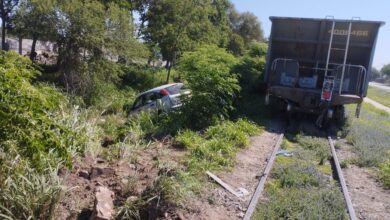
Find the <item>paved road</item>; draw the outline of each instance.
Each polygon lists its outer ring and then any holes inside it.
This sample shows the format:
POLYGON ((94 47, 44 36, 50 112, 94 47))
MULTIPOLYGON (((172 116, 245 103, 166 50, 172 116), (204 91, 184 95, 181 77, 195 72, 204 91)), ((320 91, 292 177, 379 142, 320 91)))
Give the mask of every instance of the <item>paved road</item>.
POLYGON ((383 105, 367 97, 366 98, 365 96, 364 101, 376 107, 377 108, 382 110, 385 111, 390 114, 390 108, 383 105))
POLYGON ((372 82, 370 82, 369 85, 377 88, 383 89, 389 91, 390 91, 390 86, 388 86, 384 84, 372 82))

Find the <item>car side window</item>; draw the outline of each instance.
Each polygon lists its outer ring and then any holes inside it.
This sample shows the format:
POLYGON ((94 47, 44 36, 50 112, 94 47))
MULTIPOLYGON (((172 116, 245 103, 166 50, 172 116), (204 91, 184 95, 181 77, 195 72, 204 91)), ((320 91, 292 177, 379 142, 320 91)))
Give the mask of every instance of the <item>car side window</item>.
POLYGON ((155 92, 150 92, 152 93, 145 94, 144 103, 144 104, 148 104, 155 101, 160 98, 162 97, 160 97, 161 95, 159 93, 155 92))
POLYGON ((153 96, 153 93, 149 93, 145 94, 145 96, 143 104, 145 105, 150 103, 154 100, 152 100, 153 96))
POLYGON ((143 95, 139 97, 135 100, 133 107, 133 109, 136 109, 142 106, 143 105, 143 101, 144 95, 143 95))

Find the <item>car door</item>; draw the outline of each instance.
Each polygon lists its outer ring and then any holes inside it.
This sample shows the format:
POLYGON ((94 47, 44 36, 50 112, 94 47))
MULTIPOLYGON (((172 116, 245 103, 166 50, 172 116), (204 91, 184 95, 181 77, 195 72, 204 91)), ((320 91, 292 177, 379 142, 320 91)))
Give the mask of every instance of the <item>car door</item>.
POLYGON ((132 110, 132 113, 137 113, 141 111, 142 111, 142 107, 144 106, 144 101, 145 95, 141 95, 143 96, 139 96, 134 102, 132 110))
POLYGON ((159 98, 158 93, 154 92, 152 92, 145 94, 143 101, 142 111, 145 110, 154 111, 152 110, 157 110, 157 101, 155 101, 159 98))

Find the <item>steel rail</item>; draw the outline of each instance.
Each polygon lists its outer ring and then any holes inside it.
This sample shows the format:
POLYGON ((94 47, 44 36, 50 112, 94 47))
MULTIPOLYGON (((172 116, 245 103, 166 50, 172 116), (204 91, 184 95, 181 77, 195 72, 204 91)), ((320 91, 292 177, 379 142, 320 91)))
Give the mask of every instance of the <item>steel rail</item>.
MULTIPOLYGON (((257 204, 264 189, 265 184, 268 176, 271 170, 275 160, 277 152, 279 149, 284 137, 284 133, 280 134, 276 143, 275 144, 274 149, 262 174, 261 178, 255 191, 251 199, 250 203, 244 216, 242 220, 250 220, 252 216, 255 211, 257 204)), ((351 220, 357 220, 356 216, 348 190, 341 168, 335 149, 333 140, 329 134, 327 140, 328 138, 329 145, 331 149, 333 159, 336 169, 337 176, 339 180, 344 198, 346 203, 349 216, 351 220)))
POLYGON ((333 158, 335 165, 338 178, 340 182, 345 201, 346 201, 348 213, 351 220, 355 220, 357 219, 356 216, 355 211, 353 207, 351 199, 349 195, 348 188, 347 188, 345 180, 343 176, 341 168, 335 149, 333 140, 329 134, 328 136, 328 140, 332 153, 333 158))
POLYGON ((279 149, 283 139, 284 135, 284 133, 280 134, 270 158, 269 159, 264 171, 262 175, 258 185, 251 199, 250 203, 243 219, 246 220, 250 220, 256 208, 259 199, 261 195, 265 185, 267 177, 270 172, 274 162, 277 152, 279 149))

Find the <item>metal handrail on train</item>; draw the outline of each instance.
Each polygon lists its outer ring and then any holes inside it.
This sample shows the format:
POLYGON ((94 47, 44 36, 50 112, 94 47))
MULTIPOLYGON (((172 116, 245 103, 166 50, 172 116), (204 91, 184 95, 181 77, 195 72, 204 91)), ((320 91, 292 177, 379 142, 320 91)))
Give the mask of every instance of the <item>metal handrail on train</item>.
MULTIPOLYGON (((279 61, 282 61, 284 64, 284 69, 285 67, 287 62, 290 61, 294 62, 297 66, 298 72, 297 71, 296 81, 299 79, 299 70, 300 66, 298 61, 293 59, 281 58, 277 58, 272 62, 271 66, 271 70, 274 71, 276 70, 276 66, 279 61)), ((270 78, 269 82, 272 82, 272 79, 274 75, 273 73, 270 78)), ((296 86, 295 84, 294 87, 296 86)))
MULTIPOLYGON (((339 72, 337 71, 341 68, 345 69, 347 68, 349 73, 351 68, 359 68, 358 77, 358 81, 356 85, 356 91, 355 95, 360 95, 358 96, 362 97, 363 93, 361 89, 360 88, 362 84, 362 82, 365 83, 366 81, 367 75, 367 71, 365 67, 361 65, 346 64, 332 63, 327 63, 330 65, 335 66, 335 67, 331 69, 321 68, 316 67, 314 68, 309 68, 313 70, 318 70, 326 72, 332 71, 333 72, 334 71, 339 72), (363 73, 363 78, 362 76, 363 73)), ((278 62, 283 62, 285 67, 287 62, 291 61, 295 63, 297 66, 298 71, 296 76, 298 79, 300 74, 298 69, 302 68, 306 68, 304 67, 300 67, 299 63, 297 60, 284 58, 278 58, 273 61, 271 66, 271 70, 274 71, 276 70, 276 66, 278 62)), ((345 79, 340 79, 339 91, 343 90, 342 89, 342 84, 341 84, 344 80, 345 79)), ((344 78, 344 75, 342 75, 341 78, 344 78)), ((336 78, 337 80, 337 75, 336 78)))
MULTIPOLYGON (((356 91, 357 91, 360 93, 355 95, 359 95, 361 97, 363 96, 363 92, 359 89, 361 86, 363 81, 364 84, 366 81, 367 75, 367 71, 365 67, 361 65, 358 65, 346 64, 344 68, 348 67, 348 73, 351 67, 358 68, 359 70, 358 82, 356 86, 356 91), (361 77, 361 74, 363 74, 363 77, 361 77)), ((340 83, 340 92, 342 87, 341 82, 343 82, 344 78, 343 74, 340 83)), ((339 68, 343 68, 343 65, 339 65, 334 69, 338 70, 339 68)))
POLYGON ((273 63, 272 61, 271 70, 273 70, 274 71, 276 67, 276 63, 279 61, 283 61, 285 66, 287 61, 292 61, 296 63, 299 70, 299 62, 297 60, 291 59, 281 58, 277 58, 275 59, 274 59, 273 63))

